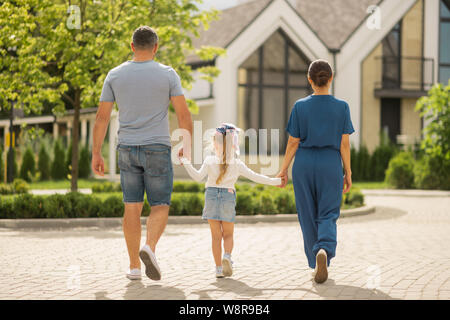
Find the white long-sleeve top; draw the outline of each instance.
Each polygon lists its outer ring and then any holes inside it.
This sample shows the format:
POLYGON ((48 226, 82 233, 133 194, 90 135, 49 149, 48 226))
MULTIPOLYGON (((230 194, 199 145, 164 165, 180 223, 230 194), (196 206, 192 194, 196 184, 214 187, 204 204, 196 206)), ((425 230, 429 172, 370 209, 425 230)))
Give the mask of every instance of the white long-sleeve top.
POLYGON ((216 181, 220 173, 220 161, 218 157, 214 156, 207 156, 205 159, 200 169, 198 170, 193 167, 189 160, 183 157, 181 159, 182 164, 186 169, 188 173, 195 181, 199 182, 207 176, 208 177, 206 182, 205 187, 230 188, 235 189, 235 184, 239 176, 243 176, 257 183, 277 186, 281 184, 281 178, 271 178, 253 171, 244 164, 240 159, 236 159, 228 165, 226 172, 219 185, 216 181))

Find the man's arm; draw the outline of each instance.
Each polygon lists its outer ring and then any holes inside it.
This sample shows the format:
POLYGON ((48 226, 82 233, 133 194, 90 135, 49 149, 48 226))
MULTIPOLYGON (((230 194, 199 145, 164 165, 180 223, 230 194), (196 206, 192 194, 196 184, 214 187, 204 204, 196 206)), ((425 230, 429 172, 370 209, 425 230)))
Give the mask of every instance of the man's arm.
POLYGON ((183 148, 181 152, 183 156, 190 160, 191 160, 191 148, 192 126, 192 121, 191 114, 188 108, 184 95, 176 96, 171 97, 171 101, 176 113, 179 128, 186 130, 183 134, 183 148))
POLYGON ((101 155, 101 149, 106 133, 110 119, 111 114, 114 103, 112 102, 100 102, 99 105, 93 130, 93 139, 92 162, 92 168, 94 173, 103 176, 104 174, 104 161, 101 155))

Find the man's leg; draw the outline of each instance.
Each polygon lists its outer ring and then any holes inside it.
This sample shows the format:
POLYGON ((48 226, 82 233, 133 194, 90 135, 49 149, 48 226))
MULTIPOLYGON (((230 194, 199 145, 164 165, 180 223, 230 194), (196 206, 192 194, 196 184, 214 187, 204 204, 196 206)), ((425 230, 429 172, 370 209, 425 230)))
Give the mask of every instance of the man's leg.
POLYGON ((123 230, 127 246, 129 256, 130 260, 130 270, 136 268, 140 269, 140 263, 139 254, 141 235, 141 224, 140 220, 143 204, 142 202, 138 203, 125 203, 125 210, 123 222, 123 230))
POLYGON ((169 207, 168 205, 157 205, 151 207, 151 212, 147 220, 147 236, 146 243, 151 249, 155 253, 156 246, 167 224, 168 219, 169 207))

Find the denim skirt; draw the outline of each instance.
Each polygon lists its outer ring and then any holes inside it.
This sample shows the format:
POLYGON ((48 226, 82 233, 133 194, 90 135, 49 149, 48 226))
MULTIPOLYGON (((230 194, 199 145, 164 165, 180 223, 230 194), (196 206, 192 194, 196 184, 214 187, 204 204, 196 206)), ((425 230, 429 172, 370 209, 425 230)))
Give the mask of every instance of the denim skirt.
POLYGON ((208 187, 205 192, 205 206, 204 204, 202 219, 207 220, 216 220, 228 222, 235 222, 236 210, 235 211, 236 201, 236 194, 235 190, 226 188, 208 187))

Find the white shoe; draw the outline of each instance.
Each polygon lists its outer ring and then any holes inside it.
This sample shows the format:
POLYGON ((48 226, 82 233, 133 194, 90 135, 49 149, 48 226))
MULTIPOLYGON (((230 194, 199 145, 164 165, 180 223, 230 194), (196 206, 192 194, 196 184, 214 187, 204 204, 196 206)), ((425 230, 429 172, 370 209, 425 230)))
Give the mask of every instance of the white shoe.
POLYGON ((316 259, 316 266, 314 274, 314 279, 316 283, 322 283, 326 281, 328 277, 327 264, 327 254, 325 250, 321 249, 317 252, 316 259))
POLYGON ((231 260, 229 256, 225 256, 225 254, 222 260, 223 270, 223 275, 226 277, 228 277, 232 275, 233 274, 233 270, 232 266, 233 262, 231 260))
POLYGON ((155 255, 148 245, 144 245, 140 251, 139 255, 146 268, 145 272, 148 277, 153 280, 160 280, 161 278, 161 272, 159 267, 157 263, 156 257, 155 255))
POLYGON ((216 278, 222 278, 224 277, 223 268, 221 267, 216 267, 216 278))
POLYGON ((131 280, 141 280, 141 270, 136 268, 134 269, 128 270, 126 274, 126 277, 131 280))

